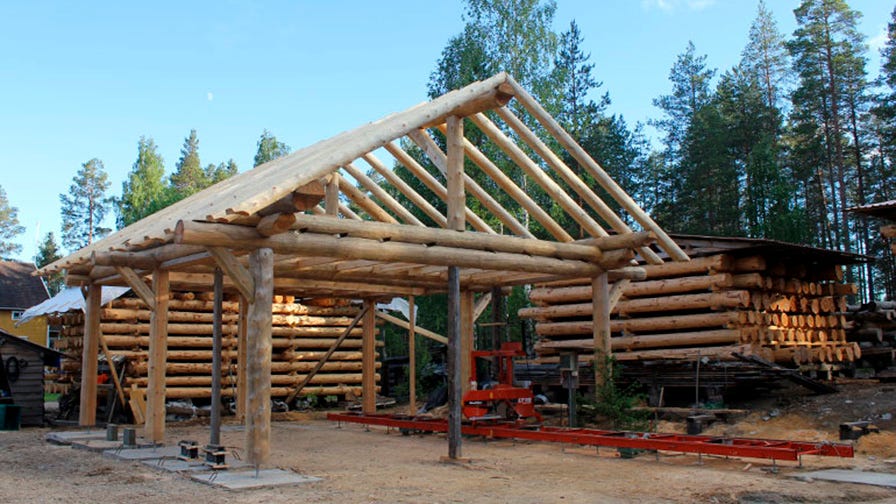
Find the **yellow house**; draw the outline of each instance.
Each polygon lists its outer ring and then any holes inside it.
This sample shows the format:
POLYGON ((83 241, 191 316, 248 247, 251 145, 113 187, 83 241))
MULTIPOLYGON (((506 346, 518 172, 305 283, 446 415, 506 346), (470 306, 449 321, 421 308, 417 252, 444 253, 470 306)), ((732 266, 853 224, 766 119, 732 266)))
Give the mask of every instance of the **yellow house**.
POLYGON ((21 317, 25 310, 48 299, 49 295, 45 285, 41 278, 33 275, 36 270, 34 263, 14 261, 0 261, 0 329, 14 335, 26 338, 31 342, 43 346, 48 346, 48 324, 45 316, 37 317, 17 327, 14 325, 21 317))

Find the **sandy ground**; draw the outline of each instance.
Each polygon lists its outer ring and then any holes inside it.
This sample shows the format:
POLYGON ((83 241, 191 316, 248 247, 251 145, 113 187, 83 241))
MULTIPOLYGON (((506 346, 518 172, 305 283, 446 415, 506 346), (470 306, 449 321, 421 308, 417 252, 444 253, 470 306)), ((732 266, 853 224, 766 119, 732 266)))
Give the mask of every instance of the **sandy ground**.
MULTIPOLYGON (((102 455, 43 442, 48 429, 28 429, 0 434, 0 502, 81 503, 117 503, 228 502, 263 503, 296 502, 373 503, 432 503, 693 502, 733 503, 738 502, 896 502, 896 490, 870 486, 791 479, 788 475, 824 467, 857 467, 896 472, 896 467, 875 456, 861 455, 852 461, 806 456, 803 469, 792 463, 778 464, 779 473, 770 472, 771 462, 703 457, 702 465, 693 455, 642 455, 634 459, 619 459, 615 450, 573 447, 554 444, 464 439, 463 454, 471 462, 458 465, 439 462, 448 451, 443 435, 405 435, 382 428, 347 425, 340 428, 316 415, 291 414, 291 420, 273 423, 271 467, 289 468, 300 473, 320 477, 323 481, 297 486, 233 492, 214 488, 136 463, 113 460, 102 455)), ((167 432, 168 444, 176 444, 179 439, 207 440, 207 425, 171 425, 167 432)), ((226 429, 221 439, 226 446, 242 446, 243 432, 226 429)))

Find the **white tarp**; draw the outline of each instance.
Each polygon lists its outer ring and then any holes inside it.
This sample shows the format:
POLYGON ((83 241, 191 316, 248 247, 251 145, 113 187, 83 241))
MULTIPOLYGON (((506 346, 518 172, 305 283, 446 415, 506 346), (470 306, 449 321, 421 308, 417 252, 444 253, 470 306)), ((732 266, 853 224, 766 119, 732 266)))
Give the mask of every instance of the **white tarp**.
MULTIPOLYGON (((407 300, 403 298, 396 298, 398 297, 392 299, 390 303, 386 304, 382 303, 377 303, 377 309, 393 311, 397 311, 403 314, 404 318, 408 320, 410 319, 409 314, 409 304, 407 300)), ((415 312, 415 319, 414 323, 416 324, 416 309, 415 312)))
MULTIPOLYGON (((75 309, 79 309, 84 311, 85 303, 80 287, 69 287, 59 292, 56 296, 26 310, 16 324, 17 327, 31 319, 45 314, 66 312, 75 309)), ((130 290, 126 287, 102 286, 101 304, 105 304, 121 296, 130 290)))

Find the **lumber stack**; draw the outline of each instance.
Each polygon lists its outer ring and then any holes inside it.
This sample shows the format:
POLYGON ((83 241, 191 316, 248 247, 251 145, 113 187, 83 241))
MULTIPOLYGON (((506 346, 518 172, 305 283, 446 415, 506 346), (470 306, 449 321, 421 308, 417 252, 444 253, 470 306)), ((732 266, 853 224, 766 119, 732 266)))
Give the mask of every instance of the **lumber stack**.
POLYGON ((848 323, 847 336, 848 340, 856 343, 862 348, 863 356, 877 368, 891 366, 894 362, 894 350, 896 350, 896 301, 881 301, 857 305, 848 305, 845 315, 848 323))
MULTIPOLYGON (((313 300, 301 305, 292 296, 275 296, 273 310, 272 397, 287 397, 295 385, 302 381, 358 314, 361 308, 342 300, 313 300)), ((213 304, 210 293, 174 293, 169 307, 166 399, 205 398, 211 397, 212 362, 213 304)), ((129 391, 132 384, 143 390, 147 385, 150 310, 139 298, 120 298, 104 306, 101 313, 102 337, 112 357, 123 356, 128 364, 123 386, 129 391)), ((302 390, 300 395, 361 395, 362 365, 362 326, 358 324, 318 372, 302 390)), ((223 304, 222 345, 222 396, 235 397, 237 388, 239 345, 239 302, 227 299, 223 304)), ((53 316, 50 322, 64 326, 55 348, 72 357, 63 361, 60 382, 75 381, 80 375, 84 313, 71 311, 53 316)))
MULTIPOLYGON (((757 356, 780 363, 806 364, 848 362, 860 357, 859 345, 847 341, 844 324, 845 295, 855 293, 855 285, 841 283, 842 273, 838 266, 808 268, 798 263, 774 263, 762 256, 737 257, 729 254, 713 254, 687 262, 645 266, 646 279, 613 286, 616 292, 611 321, 611 347, 616 360, 692 360, 703 357, 718 360, 733 360, 732 353, 757 356)), ((520 317, 534 319, 539 340, 535 348, 544 363, 555 360, 554 355, 565 349, 588 353, 593 351, 591 279, 579 279, 536 286, 530 292, 531 307, 519 310, 520 317)))

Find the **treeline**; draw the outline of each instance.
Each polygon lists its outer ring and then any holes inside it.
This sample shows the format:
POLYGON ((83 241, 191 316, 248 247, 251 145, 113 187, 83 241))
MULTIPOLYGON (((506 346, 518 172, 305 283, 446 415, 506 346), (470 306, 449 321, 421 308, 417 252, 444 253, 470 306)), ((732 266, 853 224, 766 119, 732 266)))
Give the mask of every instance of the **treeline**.
MULTIPOLYGON (((600 70, 582 48, 585 37, 574 20, 563 33, 553 32, 555 2, 536 0, 467 0, 464 30, 448 42, 430 78, 429 92, 432 97, 503 70, 518 79, 647 211, 668 231, 691 234, 766 238, 888 258, 850 270, 848 279, 861 285, 863 298, 894 296, 894 265, 875 229, 877 225, 849 212, 850 207, 896 198, 896 9, 881 54, 881 79, 870 80, 867 68, 873 58, 857 25, 861 15, 842 0, 805 0, 793 12, 798 28, 790 35, 779 32, 772 12, 760 1, 738 64, 722 71, 707 66, 707 58, 690 42, 671 64, 669 92, 652 100, 660 114, 648 122, 662 134, 657 144, 650 143, 641 124, 632 125, 609 111, 612 101, 599 79, 600 70)), ((467 124, 468 135, 478 148, 502 156, 473 125, 467 124)), ((518 169, 508 162, 501 167, 522 182, 518 169)), ((574 222, 563 223, 573 237, 582 234, 574 222)), ((467 163, 467 173, 478 173, 474 164, 467 163)), ((518 208, 514 201, 504 201, 509 208, 518 208)), ((538 188, 526 188, 539 198, 538 188)), ((566 159, 575 170, 575 160, 566 159)))
MULTIPOLYGON (((114 212, 116 227, 121 229, 203 189, 238 173, 238 167, 233 159, 218 164, 210 163, 203 167, 199 155, 199 142, 196 130, 192 130, 185 139, 174 171, 167 176, 164 162, 153 139, 142 136, 138 142, 136 159, 122 186, 120 196, 109 196, 110 182, 101 160, 94 158, 83 164, 73 179, 68 192, 59 195, 62 221, 62 245, 71 252, 79 249, 107 235, 112 229, 102 226, 108 212, 114 212)), ((268 131, 264 130, 258 141, 254 162, 255 166, 288 154, 291 148, 268 131)), ((39 268, 64 256, 56 240, 54 233, 49 232, 39 246, 35 261, 39 268)), ((62 274, 46 279, 52 296, 63 287, 62 274)), ((0 187, 0 221, 11 210, 0 187)), ((16 209, 11 207, 14 218, 16 209)))

